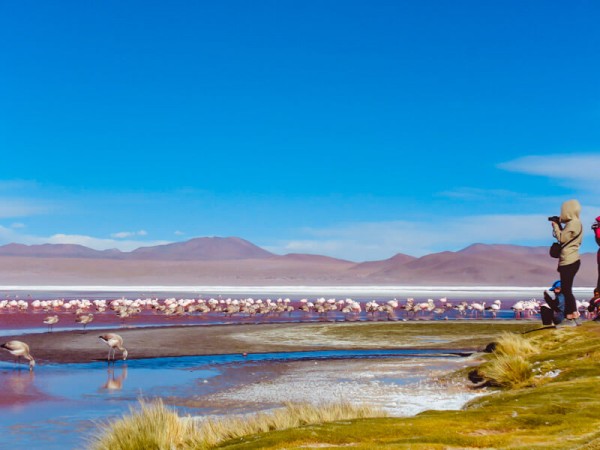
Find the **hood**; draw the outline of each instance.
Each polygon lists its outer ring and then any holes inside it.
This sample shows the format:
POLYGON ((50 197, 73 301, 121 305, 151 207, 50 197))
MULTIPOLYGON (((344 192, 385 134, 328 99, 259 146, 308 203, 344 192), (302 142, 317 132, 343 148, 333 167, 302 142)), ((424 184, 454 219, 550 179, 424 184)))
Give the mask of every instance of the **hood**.
POLYGON ((561 207, 561 211, 560 218, 561 222, 567 222, 573 219, 579 219, 580 212, 581 210, 581 206, 578 200, 573 199, 564 202, 561 207))

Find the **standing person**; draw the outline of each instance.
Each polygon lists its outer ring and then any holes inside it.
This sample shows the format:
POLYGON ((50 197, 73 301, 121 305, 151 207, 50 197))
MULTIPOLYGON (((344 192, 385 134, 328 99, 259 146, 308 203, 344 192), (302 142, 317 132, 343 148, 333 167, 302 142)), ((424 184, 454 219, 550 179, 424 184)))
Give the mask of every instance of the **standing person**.
POLYGON ((561 210, 560 217, 551 218, 551 223, 553 230, 553 234, 561 245, 558 267, 558 271, 560 275, 561 286, 565 299, 565 319, 576 320, 579 316, 577 309, 575 298, 572 291, 574 279, 580 267, 580 262, 579 249, 581 245, 583 237, 583 228, 580 219, 581 205, 577 200, 573 199, 564 202, 561 206, 561 210), (560 225, 564 223, 564 228, 560 225))

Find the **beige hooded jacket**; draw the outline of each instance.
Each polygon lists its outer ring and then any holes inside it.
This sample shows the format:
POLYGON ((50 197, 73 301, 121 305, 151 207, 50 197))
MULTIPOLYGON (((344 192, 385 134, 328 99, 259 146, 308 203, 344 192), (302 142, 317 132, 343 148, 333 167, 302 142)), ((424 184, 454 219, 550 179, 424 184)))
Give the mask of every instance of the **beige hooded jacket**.
POLYGON ((553 234, 561 245, 568 244, 562 248, 559 260, 559 266, 564 266, 574 263, 580 259, 579 251, 583 238, 583 231, 582 224, 580 220, 581 204, 576 200, 568 200, 563 203, 561 207, 560 221, 566 225, 561 231, 557 223, 552 222, 553 230, 553 234))

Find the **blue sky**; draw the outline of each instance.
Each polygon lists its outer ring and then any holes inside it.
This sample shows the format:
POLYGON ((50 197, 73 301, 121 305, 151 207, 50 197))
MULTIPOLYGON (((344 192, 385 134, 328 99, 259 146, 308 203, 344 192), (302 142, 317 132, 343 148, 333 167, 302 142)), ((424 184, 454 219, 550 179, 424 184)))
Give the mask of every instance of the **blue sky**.
MULTIPOLYGON (((417 255, 444 250, 458 250, 474 242, 546 245, 552 241, 546 216, 558 214, 561 202, 573 197, 581 200, 586 228, 600 212, 600 30, 600 2, 365 1, 79 2, 24 1, 0 4, 0 152, 0 243, 75 242, 95 248, 132 248, 205 236, 239 236, 277 253, 299 252, 324 254, 358 261, 387 258, 399 252, 417 255)), ((583 250, 596 250, 589 233, 583 250)))

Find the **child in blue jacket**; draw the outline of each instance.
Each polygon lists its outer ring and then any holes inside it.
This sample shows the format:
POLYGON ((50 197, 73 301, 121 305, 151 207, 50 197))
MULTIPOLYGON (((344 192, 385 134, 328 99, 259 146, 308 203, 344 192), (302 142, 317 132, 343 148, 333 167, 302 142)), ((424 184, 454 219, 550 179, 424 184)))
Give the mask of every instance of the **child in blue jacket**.
POLYGON ((565 301, 565 297, 562 293, 560 280, 556 280, 549 290, 555 294, 553 299, 548 292, 544 291, 543 295, 547 305, 542 305, 541 312, 543 325, 557 325, 564 321, 565 301))

